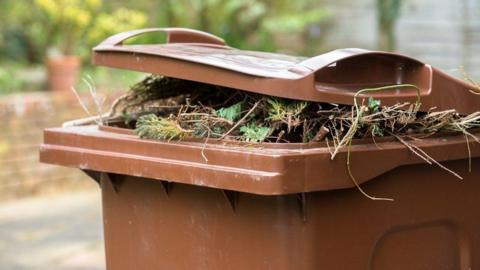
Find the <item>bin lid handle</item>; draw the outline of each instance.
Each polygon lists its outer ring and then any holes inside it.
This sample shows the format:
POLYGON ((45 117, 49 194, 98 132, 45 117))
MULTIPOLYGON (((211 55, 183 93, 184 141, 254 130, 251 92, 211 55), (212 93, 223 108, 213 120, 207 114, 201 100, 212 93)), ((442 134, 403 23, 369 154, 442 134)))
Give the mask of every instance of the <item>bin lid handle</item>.
POLYGON ((391 57, 392 59, 396 59, 410 62, 415 63, 420 65, 424 65, 424 63, 417 59, 400 54, 393 53, 381 51, 373 51, 364 49, 356 48, 344 48, 331 51, 327 53, 321 54, 311 58, 309 58, 299 63, 292 68, 292 70, 305 70, 309 73, 318 71, 340 61, 359 56, 363 55, 382 56, 391 57))
POLYGON ((118 46, 123 44, 123 42, 133 37, 141 35, 147 33, 159 32, 163 32, 167 34, 167 43, 205 43, 225 46, 226 44, 224 40, 214 35, 204 32, 196 30, 185 28, 147 28, 141 29, 133 30, 116 34, 108 38, 98 45, 97 48, 105 47, 118 46))
POLYGON ((354 48, 344 48, 331 51, 305 60, 292 67, 290 71, 294 73, 314 76, 313 85, 315 90, 327 95, 335 95, 339 102, 349 104, 355 92, 363 88, 372 88, 372 81, 379 86, 401 84, 408 84, 418 86, 418 92, 412 87, 400 90, 396 87, 391 91, 385 91, 374 94, 376 98, 400 100, 411 99, 427 95, 431 92, 431 84, 432 72, 431 67, 416 59, 399 54, 380 51, 372 51, 364 49, 354 48), (365 68, 365 64, 381 59, 389 61, 380 61, 380 66, 377 66, 369 72, 374 76, 368 80, 362 72, 365 68), (335 68, 347 62, 348 59, 350 63, 346 68, 341 68, 334 73, 342 75, 336 77, 332 80, 332 72, 325 69, 329 68, 335 68), (405 73, 416 74, 414 81, 404 82, 405 73), (388 69, 391 71, 384 73, 375 71, 375 68, 388 69), (335 78, 342 77, 342 79, 335 78))

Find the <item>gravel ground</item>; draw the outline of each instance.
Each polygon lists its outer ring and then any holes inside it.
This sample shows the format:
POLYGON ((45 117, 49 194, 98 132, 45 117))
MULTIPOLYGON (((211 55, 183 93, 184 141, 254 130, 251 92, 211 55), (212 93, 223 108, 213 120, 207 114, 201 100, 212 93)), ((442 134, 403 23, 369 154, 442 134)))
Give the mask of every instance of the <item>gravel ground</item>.
POLYGON ((89 191, 44 197, 40 197, 18 200, 0 204, 0 269, 11 270, 96 270, 105 269, 101 208, 100 189, 89 191))

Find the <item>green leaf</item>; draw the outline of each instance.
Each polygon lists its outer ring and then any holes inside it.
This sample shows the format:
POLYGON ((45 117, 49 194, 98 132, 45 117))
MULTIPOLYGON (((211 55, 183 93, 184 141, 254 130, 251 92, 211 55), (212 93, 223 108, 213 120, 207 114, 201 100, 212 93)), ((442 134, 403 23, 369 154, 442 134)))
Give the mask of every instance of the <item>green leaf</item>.
POLYGON ((271 131, 270 127, 258 126, 254 123, 249 123, 239 128, 241 133, 242 133, 245 140, 245 141, 250 142, 263 142, 269 135, 271 131))
POLYGON ((374 136, 378 136, 382 137, 384 136, 384 132, 383 132, 382 128, 381 128, 377 125, 375 124, 374 126, 373 124, 372 133, 374 136))
POLYGON ((149 115, 144 115, 138 118, 135 131, 138 136, 142 138, 152 139, 157 140, 170 140, 176 138, 181 139, 189 135, 189 133, 181 128, 176 121, 170 119, 158 117, 154 114, 147 114, 149 115))
POLYGON ((381 106, 381 101, 376 99, 374 99, 371 97, 369 97, 368 102, 368 107, 370 111, 374 112, 378 112, 379 110, 380 104, 381 106))
POLYGON ((242 102, 239 102, 231 106, 218 109, 217 111, 216 109, 216 114, 220 117, 233 122, 234 121, 240 118, 241 114, 241 110, 242 102))
POLYGON ((293 101, 287 102, 287 101, 275 98, 267 98, 268 111, 269 115, 267 119, 271 121, 286 121, 286 119, 296 117, 301 114, 303 110, 307 107, 308 103, 301 101, 293 101))

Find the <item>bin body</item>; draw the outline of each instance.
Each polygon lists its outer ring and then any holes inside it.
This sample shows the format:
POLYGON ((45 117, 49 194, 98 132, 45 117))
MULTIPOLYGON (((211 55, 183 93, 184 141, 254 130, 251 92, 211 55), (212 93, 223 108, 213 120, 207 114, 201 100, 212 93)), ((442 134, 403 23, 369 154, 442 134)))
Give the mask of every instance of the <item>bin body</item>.
POLYGON ((419 270, 436 269, 480 269, 480 212, 475 210, 480 204, 480 158, 472 159, 473 172, 468 173, 468 160, 447 161, 446 166, 466 176, 463 182, 454 178, 446 172, 428 164, 403 166, 379 176, 365 184, 364 188, 370 193, 395 198, 395 202, 381 202, 368 200, 356 189, 348 189, 305 193, 304 204, 297 194, 267 196, 244 193, 238 193, 237 203, 232 203, 221 189, 182 184, 174 184, 168 194, 160 181, 132 176, 115 175, 115 181, 105 173, 101 178, 107 263, 107 270, 140 269, 274 269, 278 270, 359 269, 419 270))

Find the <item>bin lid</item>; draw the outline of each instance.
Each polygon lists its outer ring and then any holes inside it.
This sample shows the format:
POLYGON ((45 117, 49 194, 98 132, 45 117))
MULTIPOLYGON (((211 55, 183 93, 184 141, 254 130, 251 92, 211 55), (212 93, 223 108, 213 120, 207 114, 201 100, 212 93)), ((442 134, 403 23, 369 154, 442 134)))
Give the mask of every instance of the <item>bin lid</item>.
MULTIPOLYGON (((428 110, 434 107, 440 110, 454 109, 463 114, 475 112, 480 108, 480 99, 470 91, 474 86, 450 76, 416 59, 400 54, 354 48, 339 49, 309 58, 264 52, 241 50, 227 46, 222 39, 204 32, 182 28, 146 28, 117 34, 108 38, 93 49, 93 64, 157 74, 182 79, 195 81, 280 97, 319 102, 326 102, 353 105, 355 93, 362 89, 397 84, 412 84, 419 88, 422 105, 421 109, 428 110), (152 32, 165 32, 167 36, 167 44, 142 44, 124 45, 124 41, 135 36, 152 32)), ((381 100, 383 105, 391 105, 404 102, 415 102, 419 94, 417 89, 401 87, 379 92, 364 93, 360 97, 371 97, 381 100)))

